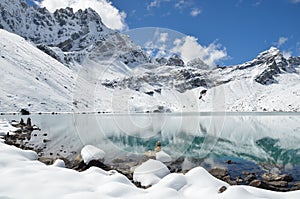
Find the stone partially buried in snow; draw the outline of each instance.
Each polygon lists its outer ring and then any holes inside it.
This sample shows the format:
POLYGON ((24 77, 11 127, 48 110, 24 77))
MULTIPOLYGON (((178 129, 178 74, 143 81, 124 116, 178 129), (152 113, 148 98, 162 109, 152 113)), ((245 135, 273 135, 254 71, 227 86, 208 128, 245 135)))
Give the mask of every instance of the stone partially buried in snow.
POLYGON ((170 172, 168 168, 161 162, 157 160, 149 159, 149 160, 145 162, 139 166, 134 170, 133 176, 133 180, 136 182, 140 182, 142 186, 146 186, 145 187, 153 185, 159 182, 161 178, 162 178, 169 174, 170 172))
POLYGON ((83 160, 85 164, 87 164, 91 161, 94 160, 98 160, 103 161, 105 156, 105 152, 102 150, 94 146, 90 145, 87 145, 83 147, 81 151, 81 155, 83 160))
POLYGON ((156 160, 157 160, 164 163, 169 162, 173 161, 172 160, 172 158, 168 154, 161 150, 162 151, 157 152, 156 155, 156 160))

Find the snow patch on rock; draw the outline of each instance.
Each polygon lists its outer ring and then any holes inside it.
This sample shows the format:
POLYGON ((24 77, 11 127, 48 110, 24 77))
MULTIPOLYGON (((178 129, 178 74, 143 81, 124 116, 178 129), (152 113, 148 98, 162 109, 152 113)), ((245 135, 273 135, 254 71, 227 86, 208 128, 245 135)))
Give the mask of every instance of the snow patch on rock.
POLYGON ((105 152, 102 150, 94 146, 90 145, 87 145, 82 148, 81 153, 82 159, 83 159, 85 164, 88 164, 90 161, 95 160, 99 160, 103 161, 105 156, 105 152))

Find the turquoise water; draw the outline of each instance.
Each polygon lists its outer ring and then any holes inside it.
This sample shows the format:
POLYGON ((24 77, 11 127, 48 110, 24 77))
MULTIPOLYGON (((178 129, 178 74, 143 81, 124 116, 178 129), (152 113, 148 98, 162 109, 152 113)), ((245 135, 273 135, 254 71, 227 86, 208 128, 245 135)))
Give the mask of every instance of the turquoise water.
MULTIPOLYGON (((281 170, 297 170, 298 174, 300 163, 300 113, 181 113, 175 114, 169 113, 167 114, 64 114, 52 115, 48 114, 38 115, 30 115, 32 122, 41 128, 42 132, 36 132, 37 136, 32 136, 30 143, 36 146, 44 147, 45 154, 50 153, 71 156, 74 152, 79 153, 81 148, 87 144, 92 144, 100 148, 106 152, 106 161, 108 162, 119 157, 124 157, 133 154, 142 156, 147 150, 153 150, 157 141, 161 141, 163 150, 171 155, 173 159, 185 156, 186 160, 185 166, 190 167, 200 164, 208 164, 212 166, 220 164, 228 159, 238 162, 247 162, 248 164, 259 165, 268 169, 268 164, 281 170), (49 140, 46 144, 42 142, 42 134, 46 132, 49 140)), ((1 118, 19 120, 21 115, 2 115, 1 118)), ((26 120, 27 116, 21 116, 26 120)))

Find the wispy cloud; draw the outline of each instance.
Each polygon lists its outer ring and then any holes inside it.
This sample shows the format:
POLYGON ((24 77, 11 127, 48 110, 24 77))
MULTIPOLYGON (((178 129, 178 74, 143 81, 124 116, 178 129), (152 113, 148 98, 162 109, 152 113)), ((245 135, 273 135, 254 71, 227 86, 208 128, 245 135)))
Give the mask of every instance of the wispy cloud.
POLYGON ((201 15, 202 10, 198 8, 192 8, 190 14, 191 16, 195 17, 199 15, 200 13, 201 15))
POLYGON ((280 47, 288 41, 288 38, 286 37, 280 37, 277 42, 272 43, 277 46, 279 48, 280 47))
POLYGON ((166 2, 170 2, 170 0, 154 0, 150 2, 147 6, 147 10, 151 10, 152 8, 156 8, 160 7, 161 3, 166 2))
POLYGON ((180 9, 181 8, 185 6, 186 2, 185 0, 180 0, 176 3, 175 3, 174 7, 175 5, 175 7, 180 9))
POLYGON ((262 0, 260 0, 256 1, 253 5, 254 6, 260 6, 262 2, 262 0))

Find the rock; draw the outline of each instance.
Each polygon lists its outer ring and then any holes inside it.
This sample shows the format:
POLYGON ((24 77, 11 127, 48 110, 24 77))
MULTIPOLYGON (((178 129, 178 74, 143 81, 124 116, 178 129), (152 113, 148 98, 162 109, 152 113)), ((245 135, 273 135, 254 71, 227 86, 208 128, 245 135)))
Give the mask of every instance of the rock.
POLYGON ((27 120, 26 125, 29 127, 31 127, 31 118, 28 117, 27 120))
POLYGON ((268 185, 264 182, 260 180, 254 180, 250 182, 249 185, 250 186, 256 187, 259 188, 267 189, 268 187, 268 185))
POLYGON ((162 151, 157 152, 156 155, 156 160, 160 161, 164 163, 171 162, 172 160, 172 158, 168 154, 161 150, 162 151))
POLYGON ((155 160, 150 159, 148 160, 137 167, 135 169, 133 175, 133 180, 136 182, 140 182, 141 184, 141 186, 145 186, 146 187, 150 185, 153 185, 159 182, 161 178, 162 178, 169 174, 170 172, 168 168, 162 162, 155 160))
POLYGON ((214 168, 210 170, 209 173, 219 179, 221 179, 228 175, 228 170, 226 169, 216 168, 214 168))
POLYGON ((290 190, 292 191, 299 190, 300 190, 300 182, 296 182, 291 188, 290 190))
POLYGON ((227 190, 227 187, 225 186, 223 186, 219 189, 218 193, 222 193, 227 190))
POLYGON ((239 184, 243 183, 243 179, 242 178, 238 176, 239 177, 236 177, 235 181, 239 184))
POLYGON ((43 157, 39 157, 38 160, 43 163, 47 165, 52 165, 54 163, 54 159, 52 158, 43 157))
POLYGON ((251 173, 245 177, 245 181, 248 183, 249 183, 257 178, 256 175, 256 174, 251 173))
POLYGON ((53 164, 54 167, 58 167, 65 168, 66 166, 64 161, 60 159, 59 159, 55 160, 55 162, 53 164))
POLYGON ((277 187, 270 184, 267 183, 269 182, 265 182, 261 180, 254 180, 248 184, 250 185, 248 186, 251 186, 264 189, 280 192, 284 192, 289 191, 289 188, 283 187, 277 187))
POLYGON ((21 115, 30 115, 30 113, 27 109, 23 109, 23 107, 20 111, 21 115))
POLYGON ((230 176, 228 175, 224 177, 223 176, 223 180, 229 184, 232 185, 237 185, 237 182, 236 181, 232 181, 230 176))
POLYGON ((150 151, 147 151, 144 153, 145 157, 149 158, 150 159, 156 159, 156 153, 152 151, 148 150, 150 151))
POLYGON ((265 173, 262 175, 262 179, 266 181, 284 181, 291 182, 293 179, 293 177, 289 175, 285 174, 280 175, 278 174, 265 173))
POLYGON ((90 145, 87 145, 83 147, 81 151, 81 156, 85 164, 89 164, 90 161, 94 160, 102 162, 104 161, 105 153, 104 151, 94 146, 90 145))
POLYGON ((170 57, 167 61, 166 65, 171 66, 178 66, 183 67, 184 65, 184 63, 182 59, 179 59, 181 58, 177 55, 174 55, 170 57))
POLYGON ((22 126, 25 126, 25 124, 23 119, 22 117, 19 124, 22 126))
POLYGON ((230 164, 232 164, 232 161, 231 160, 227 160, 226 162, 225 160, 225 163, 230 164))
POLYGON ((267 184, 272 186, 279 187, 287 187, 288 186, 288 182, 286 181, 269 181, 265 183, 267 183, 267 184))

